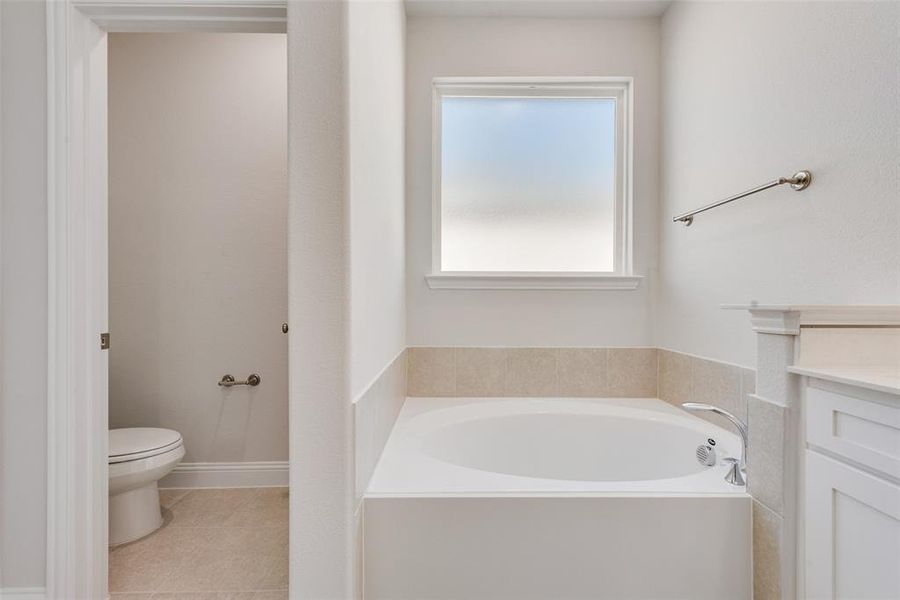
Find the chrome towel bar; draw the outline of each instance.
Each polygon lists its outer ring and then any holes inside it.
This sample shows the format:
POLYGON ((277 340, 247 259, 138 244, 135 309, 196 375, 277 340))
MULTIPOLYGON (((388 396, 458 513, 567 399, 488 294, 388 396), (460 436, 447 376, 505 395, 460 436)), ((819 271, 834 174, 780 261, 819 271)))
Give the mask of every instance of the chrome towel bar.
POLYGON ((245 381, 236 381, 232 375, 228 374, 223 375, 221 379, 218 383, 219 386, 226 387, 241 386, 245 385, 250 386, 256 386, 260 384, 261 378, 258 374, 254 373, 249 375, 245 381))
POLYGON ((748 196, 770 188, 785 184, 790 184, 791 188, 797 191, 805 189, 810 185, 812 177, 811 172, 802 170, 795 173, 792 177, 788 178, 782 177, 741 193, 704 206, 698 209, 673 217, 673 222, 683 222, 685 226, 690 226, 695 215, 731 202, 748 196))

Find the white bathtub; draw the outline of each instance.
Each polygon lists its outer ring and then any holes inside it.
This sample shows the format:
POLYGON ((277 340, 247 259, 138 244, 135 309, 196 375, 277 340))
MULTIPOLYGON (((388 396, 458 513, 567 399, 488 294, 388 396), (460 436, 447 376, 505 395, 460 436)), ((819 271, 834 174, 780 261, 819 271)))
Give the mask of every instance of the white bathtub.
POLYGON ((739 437, 656 399, 413 399, 406 401, 369 486, 369 495, 432 493, 629 492, 673 493, 738 493, 744 491, 723 481, 727 466, 704 467, 696 460, 696 447, 714 438, 720 456, 740 456, 739 437))
POLYGON ((712 437, 721 457, 739 455, 739 438, 731 433, 656 399, 412 399, 406 401, 364 497, 363 533, 364 595, 367 600, 427 600, 624 598, 741 600, 750 598, 750 499, 743 489, 724 482, 725 464, 705 468, 696 461, 695 448, 712 437))

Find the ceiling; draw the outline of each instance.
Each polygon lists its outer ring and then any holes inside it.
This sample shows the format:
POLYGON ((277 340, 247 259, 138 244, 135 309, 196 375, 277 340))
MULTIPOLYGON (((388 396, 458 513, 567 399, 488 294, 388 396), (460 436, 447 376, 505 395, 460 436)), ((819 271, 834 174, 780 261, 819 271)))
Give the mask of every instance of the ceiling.
POLYGON ((673 0, 405 0, 407 16, 487 17, 579 18, 628 18, 660 16, 673 0))

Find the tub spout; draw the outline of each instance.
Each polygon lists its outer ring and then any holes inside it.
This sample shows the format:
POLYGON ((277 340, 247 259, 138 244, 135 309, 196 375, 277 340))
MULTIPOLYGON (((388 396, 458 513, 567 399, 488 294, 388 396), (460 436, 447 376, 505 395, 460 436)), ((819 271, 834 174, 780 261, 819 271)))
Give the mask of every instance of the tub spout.
POLYGON ((743 486, 746 484, 746 479, 744 470, 740 466, 738 459, 732 458, 723 459, 730 464, 729 470, 725 477, 725 480, 732 485, 743 486))
POLYGON ((726 418, 732 422, 740 434, 742 445, 740 459, 724 459, 733 463, 725 479, 730 483, 734 485, 744 485, 746 482, 746 459, 748 443, 748 425, 734 415, 727 411, 718 407, 712 405, 700 403, 683 403, 682 406, 685 410, 696 412, 712 412, 720 415, 726 418))

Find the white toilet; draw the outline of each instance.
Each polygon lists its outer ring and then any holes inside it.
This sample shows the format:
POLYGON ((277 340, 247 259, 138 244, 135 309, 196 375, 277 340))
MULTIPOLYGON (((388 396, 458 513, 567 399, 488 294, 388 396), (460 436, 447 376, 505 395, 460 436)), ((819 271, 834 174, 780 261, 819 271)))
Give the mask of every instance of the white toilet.
POLYGON ((109 545, 117 545, 144 537, 161 526, 162 521, 157 482, 175 468, 185 454, 181 435, 176 431, 158 428, 126 428, 109 430, 109 545))

